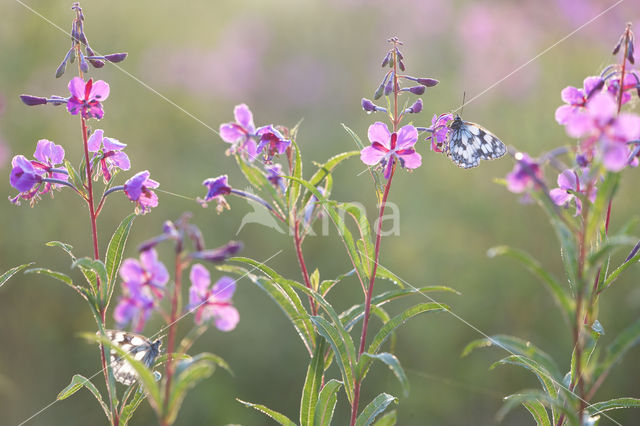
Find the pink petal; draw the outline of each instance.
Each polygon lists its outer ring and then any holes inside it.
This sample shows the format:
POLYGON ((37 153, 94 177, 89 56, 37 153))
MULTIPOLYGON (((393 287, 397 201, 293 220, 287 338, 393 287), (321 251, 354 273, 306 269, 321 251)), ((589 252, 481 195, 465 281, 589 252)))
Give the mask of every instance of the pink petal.
POLYGON ((613 172, 617 172, 623 169, 628 165, 629 149, 626 144, 619 142, 606 141, 602 143, 602 163, 606 169, 613 172))
MULTIPOLYGON (((105 137, 103 140, 105 150, 110 151, 119 151, 123 149, 127 146, 126 144, 122 143, 118 140, 113 138, 105 137)), ((96 132, 98 131, 97 129, 96 132)))
POLYGON ((71 97, 67 102, 67 110, 73 115, 77 115, 80 110, 81 110, 83 105, 81 101, 77 98, 75 97, 71 97))
POLYGON ((68 83, 68 88, 72 96, 80 99, 84 99, 85 89, 85 83, 83 79, 79 77, 75 77, 68 83))
POLYGON ((617 105, 615 99, 607 92, 602 92, 593 96, 588 103, 587 107, 591 116, 601 123, 607 123, 610 119, 614 117, 617 112, 617 105))
POLYGON ((239 314, 236 308, 232 306, 222 306, 220 307, 216 307, 215 313, 216 319, 215 324, 217 328, 221 331, 227 332, 233 330, 239 322, 239 314))
POLYGON ((192 284, 192 288, 195 288, 202 292, 206 291, 210 284, 210 274, 208 270, 204 266, 200 264, 194 264, 191 269, 190 274, 190 280, 192 284))
POLYGON ((603 83, 602 79, 598 76, 591 76, 586 78, 585 78, 583 83, 584 91, 584 96, 588 96, 597 86, 602 84, 603 83))
POLYGON ((623 113, 618 116, 614 125, 614 129, 615 135, 625 142, 626 142, 640 138, 640 117, 636 115, 627 113, 623 113))
POLYGON ((96 129, 91 135, 88 140, 88 148, 90 152, 96 152, 100 150, 103 140, 103 133, 104 133, 102 129, 96 129))
POLYGON ((245 136, 245 134, 239 126, 233 123, 221 124, 219 132, 221 137, 225 142, 230 143, 234 143, 245 136))
POLYGON ((397 149, 404 149, 412 147, 416 143, 418 138, 418 134, 417 130, 414 126, 410 125, 406 125, 401 128, 398 132, 397 144, 396 145, 397 149))
POLYGON ((559 188, 555 188, 549 191, 549 195, 553 202, 557 205, 562 206, 569 202, 569 200, 575 196, 566 192, 566 190, 559 188))
POLYGON ((565 129, 568 135, 574 138, 580 138, 590 133, 595 129, 594 126, 593 119, 589 115, 589 114, 582 110, 580 110, 571 115, 565 124, 565 129))
POLYGON ((239 104, 234 109, 234 115, 236 122, 246 129, 248 132, 253 133, 255 130, 252 113, 246 104, 239 104))
POLYGON ((376 122, 370 126, 368 130, 368 137, 371 142, 378 142, 390 150, 390 141, 391 135, 386 124, 381 122, 376 122))
POLYGON ((374 165, 380 162, 382 158, 387 154, 371 146, 364 148, 361 152, 361 160, 364 164, 369 165, 374 165))
POLYGON ((583 91, 572 86, 568 86, 561 91, 561 97, 564 102, 571 105, 577 105, 583 102, 583 91))
POLYGON ((415 169, 421 166, 422 162, 421 159, 421 155, 414 151, 412 154, 409 154, 400 156, 400 157, 403 161, 403 166, 409 169, 415 169))
POLYGON ((575 172, 571 170, 566 170, 558 175, 557 182, 559 187, 564 190, 569 189, 573 190, 577 190, 577 178, 575 172))
POLYGON ((555 118, 558 123, 562 125, 567 123, 577 110, 575 106, 569 105, 562 105, 556 109, 555 114, 555 118))
POLYGON ((109 161, 117 167, 122 170, 129 170, 131 166, 130 161, 130 160, 127 154, 123 152, 117 152, 110 157, 109 156, 109 161))
POLYGON ((235 291, 236 285, 236 281, 230 277, 226 276, 222 276, 215 284, 212 289, 212 296, 215 300, 220 301, 230 301, 235 291))
POLYGON ((132 282, 141 283, 143 279, 144 271, 138 260, 132 258, 128 258, 123 261, 119 271, 119 273, 122 279, 127 282, 132 282))
POLYGON ((94 81, 89 95, 90 100, 94 99, 101 102, 107 99, 110 93, 110 89, 108 84, 102 80, 94 81))

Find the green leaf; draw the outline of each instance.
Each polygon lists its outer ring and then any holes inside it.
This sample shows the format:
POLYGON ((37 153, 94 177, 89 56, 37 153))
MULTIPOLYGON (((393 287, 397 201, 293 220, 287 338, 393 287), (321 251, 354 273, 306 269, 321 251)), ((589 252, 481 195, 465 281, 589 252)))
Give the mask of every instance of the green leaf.
POLYGON ((371 424, 379 414, 381 414, 392 402, 397 404, 397 399, 391 395, 385 393, 381 393, 372 400, 364 409, 358 417, 355 424, 357 426, 367 426, 371 424))
POLYGON ((617 398, 589 405, 586 407, 591 416, 593 416, 603 412, 615 409, 628 408, 636 408, 640 407, 640 399, 628 397, 624 397, 622 398, 617 398))
POLYGON ((342 385, 342 383, 334 379, 330 379, 323 387, 319 394, 315 409, 314 426, 330 426, 337 400, 337 393, 342 385))
POLYGON ((324 369, 324 365, 325 343, 324 339, 316 339, 317 344, 315 350, 308 367, 302 394, 300 406, 300 426, 313 426, 314 423, 315 413, 318 397, 323 379, 324 369))
POLYGON ((316 268, 310 275, 309 279, 310 277, 311 286, 314 291, 318 291, 319 287, 320 279, 319 270, 316 268))
POLYGON ((595 251, 589 254, 587 261, 592 267, 597 266, 608 256, 612 254, 617 249, 624 246, 634 246, 638 242, 637 238, 624 235, 620 236, 614 236, 610 237, 595 251))
POLYGON ((588 225, 586 231, 585 241, 591 241, 602 221, 602 217, 605 207, 612 198, 617 189, 619 180, 619 173, 607 172, 603 182, 598 185, 598 189, 595 201, 589 210, 589 217, 587 223, 588 225))
POLYGON ((236 155, 236 161, 243 174, 250 184, 259 191, 265 191, 270 194, 281 214, 284 209, 282 196, 268 180, 263 171, 252 164, 248 164, 238 155, 236 155))
MULTIPOLYGON (((286 194, 287 202, 289 207, 289 211, 293 211, 296 203, 300 194, 300 183, 294 180, 288 186, 286 194)), ((291 142, 293 147, 295 151, 295 160, 293 174, 294 177, 300 180, 302 179, 302 162, 300 149, 296 142, 292 138, 291 142)))
POLYGON ((100 343, 114 351, 128 362, 138 375, 138 379, 144 388, 148 396, 151 405, 157 413, 161 413, 163 406, 159 386, 152 371, 141 362, 137 360, 126 351, 105 336, 99 334, 87 333, 82 333, 81 336, 90 341, 94 341, 100 343))
POLYGON ((348 151, 339 154, 332 157, 322 164, 317 164, 318 169, 312 176, 309 180, 309 183, 314 186, 319 186, 326 177, 331 174, 336 167, 345 160, 352 157, 360 155, 360 151, 348 151))
POLYGON ((371 364, 364 361, 365 359, 373 361, 374 360, 378 360, 382 362, 388 366, 401 384, 403 395, 406 398, 409 394, 409 382, 407 377, 403 369, 400 364, 399 360, 393 354, 384 352, 384 353, 375 354, 375 355, 365 352, 360 359, 360 365, 371 364))
POLYGON ((546 353, 528 341, 523 340, 515 337, 504 335, 496 335, 472 341, 463 349, 462 356, 466 356, 472 351, 478 348, 482 348, 496 346, 514 355, 521 355, 534 361, 548 371, 556 379, 561 377, 559 370, 554 360, 546 353))
POLYGON ((237 401, 243 404, 247 407, 253 408, 265 414, 270 417, 281 425, 284 426, 296 426, 296 424, 284 415, 273 410, 263 405, 247 402, 236 398, 237 401))
POLYGON ((640 319, 638 319, 617 336, 611 344, 606 349, 604 358, 598 365, 594 373, 596 379, 602 374, 607 371, 624 356, 625 353, 640 342, 640 319))
POLYGON ((558 383, 544 367, 532 360, 523 356, 517 355, 512 355, 498 361, 491 365, 490 369, 494 369, 497 365, 504 365, 508 364, 513 365, 520 366, 534 373, 540 382, 546 394, 552 399, 556 399, 558 396, 558 383))
POLYGON ((564 318, 567 323, 570 323, 570 318, 572 318, 575 304, 566 291, 556 278, 542 267, 539 262, 526 252, 506 246, 500 246, 489 249, 488 253, 488 257, 494 257, 500 255, 507 255, 517 260, 530 272, 542 281, 553 296, 555 301, 561 309, 564 318))
POLYGON ((108 307, 114 290, 117 278, 118 270, 122 261, 123 253, 126 243, 133 221, 136 217, 136 213, 133 213, 124 218, 114 233, 108 245, 105 260, 106 258, 106 270, 108 278, 107 285, 106 304, 104 305, 108 307))
POLYGON ((242 268, 238 269, 243 272, 237 275, 245 276, 260 287, 272 298, 285 314, 291 322, 301 338, 309 353, 313 353, 313 349, 315 345, 315 331, 308 314, 297 294, 291 287, 293 281, 285 279, 270 268, 252 259, 241 257, 235 257, 228 260, 248 264, 266 274, 267 278, 259 277, 242 268))
MULTIPOLYGON (((448 311, 450 308, 446 305, 438 303, 422 303, 409 308, 400 314, 394 317, 383 326, 374 337, 367 351, 369 354, 376 354, 384 342, 395 329, 410 319, 421 313, 432 312, 441 312, 448 311)), ((366 369, 362 371, 366 374, 366 369)))
POLYGON ((73 248, 71 245, 57 241, 51 241, 47 243, 46 242, 46 246, 52 247, 56 247, 60 248, 68 254, 72 260, 73 261, 77 260, 75 256, 72 252, 73 248))
MULTIPOLYGON (((505 403, 498 412, 497 415, 498 420, 500 421, 514 408, 526 403, 535 405, 536 404, 541 404, 550 407, 559 412, 564 413, 568 425, 578 425, 578 417, 574 411, 566 407, 562 400, 554 400, 542 392, 537 390, 525 390, 516 394, 510 395, 505 398, 505 403)), ((525 406, 525 408, 530 409, 525 406)))
MULTIPOLYGON (((403 289, 406 287, 402 279, 400 278, 392 272, 382 265, 378 264, 376 275, 376 278, 381 278, 386 279, 390 281, 397 286, 403 289)), ((454 289, 453 291, 457 293, 454 289)))
POLYGON ((30 268, 23 273, 28 274, 43 274, 62 282, 73 288, 73 289, 77 291, 77 289, 70 277, 63 273, 44 268, 30 268))
POLYGON ((355 379, 353 370, 355 361, 355 348, 349 335, 345 332, 341 332, 335 325, 330 323, 322 317, 318 316, 312 316, 311 319, 316 326, 318 333, 324 337, 331 346, 339 369, 340 370, 348 399, 351 403, 354 397, 353 392, 355 379))
POLYGON ((146 397, 145 391, 138 386, 131 386, 131 392, 135 392, 132 400, 121 410, 120 419, 120 425, 126 426, 131 419, 135 411, 146 397))
POLYGON ((75 393, 79 390, 84 387, 88 389, 94 396, 101 406, 106 416, 111 423, 111 414, 109 409, 106 403, 104 402, 100 393, 93 383, 88 379, 81 375, 77 374, 72 377, 70 384, 66 387, 57 395, 56 400, 63 400, 69 397, 75 393))
POLYGON ((71 182, 79 193, 86 197, 86 191, 84 185, 84 180, 80 176, 78 172, 68 160, 64 160, 64 164, 69 176, 71 182))
POLYGON ((212 375, 215 370, 216 363, 210 359, 209 354, 200 354, 190 359, 181 360, 177 362, 175 370, 174 382, 171 388, 169 399, 164 417, 167 424, 173 424, 177 416, 183 401, 189 389, 193 388, 196 384, 212 375))
POLYGON ((0 275, 0 287, 1 287, 13 276, 25 268, 30 266, 34 264, 36 262, 31 262, 29 263, 23 264, 15 267, 0 275))
POLYGON ((552 426, 547 410, 544 405, 539 400, 527 401, 521 403, 529 412, 533 418, 536 422, 537 426, 552 426))
POLYGON ((623 271, 640 260, 640 251, 635 254, 632 258, 622 264, 608 275, 606 279, 603 283, 598 289, 598 293, 602 292, 605 289, 612 285, 613 283, 623 271))
POLYGON ((350 276, 354 274, 355 270, 356 269, 352 269, 345 273, 340 275, 332 280, 323 280, 320 284, 317 290, 321 295, 326 296, 333 286, 341 281, 345 278, 350 276))
POLYGON ((392 410, 381 417, 374 423, 374 426, 395 426, 397 422, 397 412, 396 410, 392 410))

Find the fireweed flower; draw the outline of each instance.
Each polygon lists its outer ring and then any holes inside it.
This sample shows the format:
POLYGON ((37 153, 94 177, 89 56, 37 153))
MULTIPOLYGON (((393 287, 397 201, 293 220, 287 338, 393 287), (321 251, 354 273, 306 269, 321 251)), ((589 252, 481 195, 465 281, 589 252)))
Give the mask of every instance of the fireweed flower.
POLYGON ((216 327, 222 331, 230 331, 235 328, 239 320, 239 314, 237 310, 231 303, 231 299, 235 291, 235 280, 226 276, 221 277, 210 289, 209 287, 211 283, 209 271, 203 266, 199 264, 196 264, 191 267, 190 278, 192 284, 189 291, 189 303, 188 307, 189 311, 196 310, 195 317, 195 322, 198 326, 208 320, 213 319, 216 327))
POLYGON ((597 92, 601 90, 604 84, 604 82, 601 77, 596 76, 586 77, 583 83, 583 88, 581 89, 571 86, 567 86, 561 93, 561 98, 566 104, 557 108, 555 114, 556 121, 560 124, 565 125, 577 114, 584 110, 588 100, 597 92))
POLYGON ((417 141, 418 135, 416 128, 410 125, 404 126, 397 132, 391 133, 386 124, 380 122, 376 122, 369 127, 368 134, 369 139, 372 145, 364 148, 361 152, 361 160, 366 164, 371 166, 379 163, 385 166, 384 178, 389 179, 393 165, 396 159, 400 161, 401 166, 410 169, 415 169, 421 165, 421 156, 412 148, 417 141))
POLYGON ((95 153, 94 158, 98 157, 100 160, 100 167, 96 176, 103 175, 106 184, 110 180, 115 169, 126 170, 130 170, 130 160, 126 153, 122 151, 127 145, 113 138, 103 137, 103 129, 96 129, 92 134, 88 140, 88 147, 89 151, 95 153))
POLYGON ((581 143, 581 150, 590 156, 599 155, 604 166, 607 170, 615 172, 620 171, 628 165, 630 150, 627 142, 638 139, 640 135, 640 116, 628 113, 617 114, 617 103, 615 99, 610 93, 605 91, 593 96, 588 103, 586 108, 575 115, 566 125, 566 131, 570 136, 578 138, 585 138, 581 143))
POLYGON ((439 152, 444 152, 447 148, 446 143, 448 139, 449 127, 450 122, 453 121, 453 114, 449 113, 444 113, 446 114, 434 115, 432 119, 432 125, 426 130, 431 133, 426 139, 426 141, 430 141, 432 151, 439 152))
POLYGON ((519 152, 514 155, 517 161, 513 169, 506 177, 507 189, 514 193, 522 193, 532 187, 539 187, 538 182, 542 181, 542 170, 538 162, 531 158, 528 154, 519 152))
MULTIPOLYGON (((640 85, 640 77, 638 76, 638 72, 634 70, 632 72, 625 74, 624 81, 624 85, 622 95, 622 104, 625 104, 631 100, 632 95, 629 91, 636 88, 640 85)), ((607 82, 607 91, 613 96, 617 98, 619 94, 620 86, 620 77, 612 79, 607 82)))
POLYGON ((158 204, 158 197, 152 189, 159 187, 159 183, 149 178, 150 174, 149 171, 143 171, 138 173, 128 180, 125 183, 123 188, 126 195, 130 200, 136 203, 136 213, 146 214, 152 207, 156 207, 158 204))
POLYGON ((213 178, 209 178, 203 181, 203 185, 209 189, 204 199, 200 199, 198 200, 203 207, 206 207, 208 202, 216 200, 217 204, 217 209, 218 213, 222 212, 225 208, 229 210, 229 206, 224 196, 231 192, 231 188, 228 184, 228 179, 227 175, 223 175, 213 178))
POLYGON ((226 142, 232 144, 231 148, 228 150, 228 154, 233 154, 237 152, 243 153, 247 156, 249 161, 253 161, 256 157, 257 152, 256 150, 257 146, 253 139, 256 135, 256 131, 253 119, 252 113, 246 104, 239 104, 234 109, 234 114, 235 122, 231 122, 222 124, 219 131, 221 138, 226 142))
POLYGON ((589 168, 580 169, 580 177, 576 171, 570 169, 566 170, 559 174, 557 179, 558 187, 550 190, 549 195, 553 202, 559 206, 567 206, 573 201, 576 207, 575 216, 580 215, 582 208, 582 203, 577 194, 587 195, 587 199, 592 203, 595 201, 597 190, 595 182, 589 184, 589 168))
POLYGON ((163 263, 159 261, 155 250, 151 249, 141 252, 139 261, 132 258, 124 260, 120 269, 119 273, 123 281, 122 286, 124 294, 114 312, 114 318, 119 325, 126 324, 133 321, 136 331, 140 331, 143 327, 151 312, 157 305, 156 301, 163 298, 165 286, 169 279, 169 274, 163 263))
POLYGON ((29 160, 25 157, 21 155, 15 156, 12 161, 12 169, 10 175, 10 184, 20 192, 16 197, 10 199, 11 203, 18 204, 20 199, 31 200, 32 204, 36 202, 42 194, 51 193, 53 189, 59 189, 61 185, 56 183, 44 182, 44 178, 54 179, 67 182, 68 177, 65 173, 56 171, 56 166, 60 166, 64 161, 65 152, 62 146, 58 145, 51 141, 43 139, 38 142, 34 155, 35 160, 29 160))
POLYGON ((271 125, 263 126, 256 131, 260 138, 257 148, 257 153, 264 153, 264 162, 269 165, 274 156, 278 154, 283 154, 291 144, 290 140, 285 139, 283 135, 271 125))
POLYGON ((92 118, 101 119, 104 114, 101 103, 108 98, 110 89, 108 84, 101 80, 95 82, 91 79, 85 83, 83 79, 79 77, 74 77, 70 82, 68 86, 71 96, 67 102, 67 109, 72 115, 76 115, 80 112, 85 119, 92 118))

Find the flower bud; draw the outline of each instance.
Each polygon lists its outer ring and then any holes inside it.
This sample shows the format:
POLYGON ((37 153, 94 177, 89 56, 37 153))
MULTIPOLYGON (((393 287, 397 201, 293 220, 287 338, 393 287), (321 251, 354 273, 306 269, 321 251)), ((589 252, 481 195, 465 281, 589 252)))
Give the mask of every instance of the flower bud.
POLYGON ((384 87, 384 95, 387 96, 393 91, 394 74, 395 73, 391 72, 388 79, 387 83, 384 87))
POLYGON ((432 87, 438 84, 439 82, 438 80, 430 78, 418 78, 416 81, 420 84, 427 87, 432 87))
POLYGON ((113 63, 117 63, 122 61, 127 57, 128 53, 117 53, 113 54, 105 55, 106 56, 104 58, 108 61, 113 63))
POLYGON ((421 99, 418 99, 418 100, 414 102, 414 104, 410 106, 407 110, 407 112, 412 113, 419 113, 422 111, 423 107, 423 103, 421 99))
POLYGON ((409 88, 408 87, 408 91, 416 95, 420 95, 424 94, 425 90, 426 90, 425 86, 414 86, 409 88))
POLYGON ((361 104, 364 110, 368 113, 374 112, 377 110, 377 106, 371 101, 365 98, 362 98, 361 104))
POLYGON ((74 48, 71 48, 67 53, 59 66, 56 70, 55 76, 57 78, 61 77, 64 73, 66 69, 66 66, 70 56, 71 54, 72 56, 74 48))
POLYGON ((86 60, 85 59, 84 55, 80 52, 79 54, 80 56, 80 69, 85 73, 89 71, 89 66, 86 60))
POLYGON ((205 250, 200 251, 189 254, 192 259, 198 259, 217 263, 222 262, 234 255, 238 253, 243 247, 242 242, 238 241, 230 241, 225 245, 215 249, 205 250))
POLYGON ((42 105, 47 103, 47 99, 43 97, 39 97, 30 95, 22 94, 24 95, 20 95, 20 98, 25 105, 31 106, 42 105))

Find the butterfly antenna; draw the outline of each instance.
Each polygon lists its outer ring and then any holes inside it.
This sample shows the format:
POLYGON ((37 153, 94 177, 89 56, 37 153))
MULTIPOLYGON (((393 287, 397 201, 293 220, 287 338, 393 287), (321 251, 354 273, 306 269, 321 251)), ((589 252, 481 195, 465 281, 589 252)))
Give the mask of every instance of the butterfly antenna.
POLYGON ((460 111, 460 115, 462 115, 463 109, 465 104, 466 96, 466 91, 463 91, 463 99, 460 111))

